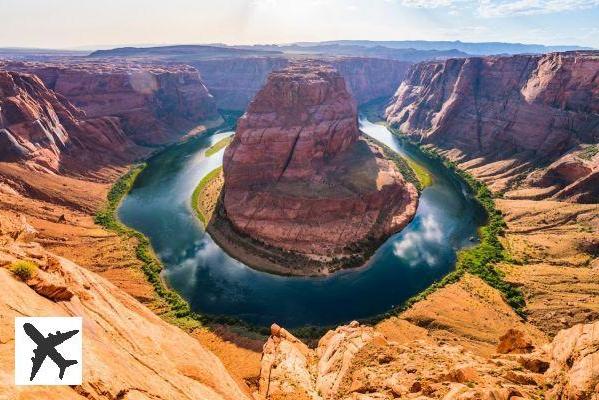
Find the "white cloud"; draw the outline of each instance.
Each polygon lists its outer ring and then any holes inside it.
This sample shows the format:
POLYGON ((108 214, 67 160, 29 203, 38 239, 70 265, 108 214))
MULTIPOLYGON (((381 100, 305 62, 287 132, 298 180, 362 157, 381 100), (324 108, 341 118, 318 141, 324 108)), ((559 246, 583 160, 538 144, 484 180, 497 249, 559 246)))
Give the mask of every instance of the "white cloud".
POLYGON ((480 0, 479 7, 479 12, 481 16, 488 17, 496 17, 511 16, 545 14, 561 12, 574 10, 587 9, 599 6, 599 0, 498 0, 480 0))
POLYGON ((455 11, 463 7, 471 7, 476 8, 478 15, 485 17, 496 17, 528 15, 545 14, 599 7, 599 0, 399 0, 400 4, 407 7, 432 9, 445 7, 450 8, 455 11))
POLYGON ((452 6, 456 3, 464 1, 462 0, 400 0, 400 2, 403 6, 417 8, 432 8, 447 7, 452 6))
POLYGON ((429 214, 422 219, 420 230, 410 231, 405 234, 400 241, 394 243, 394 254, 404 260, 412 267, 420 264, 423 259, 430 267, 436 265, 440 260, 435 252, 439 245, 444 239, 442 229, 434 216, 429 214))

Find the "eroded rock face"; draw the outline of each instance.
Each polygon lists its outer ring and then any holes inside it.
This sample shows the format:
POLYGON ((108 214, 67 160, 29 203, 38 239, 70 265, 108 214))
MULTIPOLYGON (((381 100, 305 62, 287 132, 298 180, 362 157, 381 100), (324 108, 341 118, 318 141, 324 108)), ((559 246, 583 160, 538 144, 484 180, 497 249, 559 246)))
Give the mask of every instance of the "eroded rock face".
POLYGON ((224 207, 228 217, 236 229, 271 246, 311 256, 336 256, 344 253, 350 245, 369 240, 378 240, 404 227, 414 214, 417 201, 417 192, 413 185, 406 182, 393 162, 384 157, 380 148, 361 137, 357 124, 356 105, 347 90, 343 78, 330 66, 315 62, 294 65, 270 75, 267 83, 248 107, 248 111, 239 119, 235 138, 224 154, 224 207))
POLYGON ((126 162, 136 156, 136 149, 124 134, 118 119, 109 117, 89 118, 80 110, 45 86, 39 78, 33 75, 12 72, 0 71, 0 161, 21 161, 41 170, 56 172, 62 169, 73 171, 84 171, 89 168, 94 169, 108 163, 126 162))
POLYGON ((164 321, 131 297, 95 274, 65 259, 54 256, 34 241, 14 241, 27 227, 3 218, 0 222, 0 285, 3 291, 0 302, 0 398, 11 399, 21 398, 66 399, 179 399, 242 400, 251 398, 237 384, 217 357, 201 346, 199 342, 186 333, 164 321), (15 387, 14 382, 14 317, 23 315, 78 316, 83 317, 84 331, 84 355, 83 384, 79 386, 49 388, 41 387, 15 387), (38 276, 25 283, 15 278, 6 267, 12 260, 25 259, 36 261, 40 268, 38 276))
POLYGON ((89 117, 117 116, 121 119, 123 127, 127 134, 139 144, 163 144, 170 141, 204 121, 218 119, 215 101, 202 81, 197 70, 188 66, 166 66, 87 62, 85 63, 8 63, 4 68, 32 73, 38 75, 47 87, 64 96, 76 106, 84 110, 89 117))
MULTIPOLYGON (((282 69, 289 65, 289 59, 280 57, 247 57, 243 58, 205 60, 190 63, 199 70, 210 91, 215 97, 219 108, 244 110, 264 84, 269 73, 282 69)), ((411 63, 386 59, 359 57, 332 57, 321 60, 334 66, 344 78, 348 89, 356 100, 360 104, 379 98, 392 96, 404 77, 411 63)))
MULTIPOLYGON (((595 144, 599 141, 599 52, 574 52, 531 56, 493 57, 458 59, 418 64, 413 67, 397 92, 391 106, 387 109, 388 121, 399 130, 447 152, 449 157, 462 162, 473 160, 468 166, 475 168, 479 165, 497 163, 479 171, 479 177, 489 179, 493 175, 501 183, 495 188, 499 191, 506 191, 518 185, 531 170, 544 167, 582 144, 595 144)), ((538 196, 564 198, 584 201, 597 195, 597 186, 592 190, 590 183, 583 182, 567 193, 558 193, 559 189, 534 193, 538 196)), ((577 181, 585 176, 576 176, 577 181)))
POLYGON ((553 341, 550 352, 551 358, 550 367, 547 374, 554 386, 550 393, 548 399, 599 399, 599 321, 591 324, 580 324, 566 330, 560 331, 553 341))
POLYGON ((425 338, 408 338, 401 344, 389 339, 372 327, 359 325, 356 321, 327 332, 313 351, 288 332, 278 327, 274 329, 264 348, 261 366, 260 394, 268 400, 304 399, 317 400, 350 399, 382 399, 407 398, 430 399, 463 399, 506 400, 520 398, 533 398, 545 384, 546 378, 543 373, 547 364, 544 353, 528 355, 495 355, 488 357, 477 355, 456 344, 425 338))
POLYGON ((192 65, 197 68, 210 91, 215 97, 218 107, 223 109, 244 110, 255 95, 264 84, 269 73, 283 68, 288 65, 288 59, 280 57, 239 57, 241 58, 205 60, 193 62, 192 65))

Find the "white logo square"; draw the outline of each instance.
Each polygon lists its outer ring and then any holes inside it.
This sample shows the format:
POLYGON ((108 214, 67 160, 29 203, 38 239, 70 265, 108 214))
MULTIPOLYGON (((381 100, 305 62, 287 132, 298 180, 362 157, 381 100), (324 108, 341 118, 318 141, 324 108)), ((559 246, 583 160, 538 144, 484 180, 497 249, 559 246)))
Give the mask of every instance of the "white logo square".
POLYGON ((82 381, 82 317, 15 317, 15 385, 80 385, 82 381))

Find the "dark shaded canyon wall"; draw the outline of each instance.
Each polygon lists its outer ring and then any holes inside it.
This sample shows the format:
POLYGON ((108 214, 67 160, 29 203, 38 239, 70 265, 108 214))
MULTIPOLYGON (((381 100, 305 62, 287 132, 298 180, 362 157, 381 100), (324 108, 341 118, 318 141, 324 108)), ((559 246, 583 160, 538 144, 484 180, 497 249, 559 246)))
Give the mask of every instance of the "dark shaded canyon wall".
MULTIPOLYGON (((248 58, 219 59, 193 62, 192 65, 197 68, 210 91, 215 96, 218 108, 244 110, 254 96, 264 84, 269 73, 286 67, 290 62, 287 58, 277 57, 252 57, 248 58)), ((329 58, 321 60, 328 62, 336 68, 345 79, 349 90, 359 104, 383 97, 391 97, 403 79, 411 63, 386 59, 355 57, 329 58)))

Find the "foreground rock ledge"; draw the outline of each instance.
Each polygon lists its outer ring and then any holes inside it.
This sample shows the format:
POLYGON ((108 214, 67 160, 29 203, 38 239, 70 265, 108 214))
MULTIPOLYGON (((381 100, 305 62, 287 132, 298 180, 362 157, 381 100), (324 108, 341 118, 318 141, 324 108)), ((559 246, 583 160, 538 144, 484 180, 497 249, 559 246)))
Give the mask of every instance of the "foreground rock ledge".
POLYGON ((327 273, 338 268, 361 265, 372 251, 387 237, 403 228, 412 218, 416 210, 418 190, 402 176, 394 162, 385 158, 382 149, 362 136, 358 128, 356 104, 348 92, 343 77, 330 66, 312 61, 292 65, 280 71, 271 73, 264 88, 258 93, 238 122, 237 135, 224 154, 224 186, 221 207, 208 228, 218 242, 238 258, 252 266, 278 273, 300 275, 315 275, 327 273), (232 235, 242 236, 233 243, 232 235))

